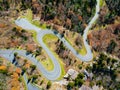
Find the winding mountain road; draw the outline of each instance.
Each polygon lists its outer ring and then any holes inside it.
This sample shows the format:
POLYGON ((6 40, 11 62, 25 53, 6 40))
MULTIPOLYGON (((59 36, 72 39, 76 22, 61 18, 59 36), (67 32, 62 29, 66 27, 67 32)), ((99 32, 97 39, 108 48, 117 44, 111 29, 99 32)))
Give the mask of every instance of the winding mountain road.
POLYGON ((83 37, 83 41, 87 52, 87 54, 83 56, 77 53, 77 52, 67 41, 64 37, 62 39, 61 36, 58 32, 58 34, 54 34, 54 31, 52 30, 47 30, 49 29, 43 30, 40 28, 39 28, 32 24, 27 20, 23 18, 18 19, 15 21, 16 25, 20 26, 21 27, 26 30, 33 30, 37 32, 37 39, 42 48, 44 49, 51 59, 54 65, 54 69, 51 71, 46 70, 42 64, 37 62, 39 61, 37 60, 36 59, 36 58, 31 55, 33 54, 26 55, 26 51, 24 50, 13 50, 9 49, 5 50, 0 50, 0 56, 4 57, 5 58, 11 62, 12 62, 12 61, 14 57, 14 53, 17 52, 19 55, 24 57, 31 61, 33 64, 37 65, 37 67, 46 78, 50 80, 56 80, 61 74, 61 69, 60 65, 58 61, 48 47, 44 44, 43 40, 43 36, 45 36, 47 34, 53 34, 57 36, 69 50, 71 50, 72 53, 78 58, 83 61, 88 61, 92 60, 93 56, 93 54, 92 54, 90 46, 88 45, 87 38, 87 34, 89 30, 92 26, 94 22, 95 22, 99 15, 100 7, 99 8, 100 4, 100 0, 97 0, 96 11, 94 16, 84 31, 83 37))

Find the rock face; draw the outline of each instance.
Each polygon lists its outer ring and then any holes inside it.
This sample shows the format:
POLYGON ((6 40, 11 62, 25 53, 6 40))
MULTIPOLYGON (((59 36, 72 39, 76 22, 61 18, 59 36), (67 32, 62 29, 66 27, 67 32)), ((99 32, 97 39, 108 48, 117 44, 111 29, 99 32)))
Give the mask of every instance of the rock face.
POLYGON ((104 51, 108 53, 112 54, 120 58, 120 24, 112 24, 108 26, 103 30, 93 31, 88 35, 90 45, 92 46, 92 49, 99 52, 104 51))

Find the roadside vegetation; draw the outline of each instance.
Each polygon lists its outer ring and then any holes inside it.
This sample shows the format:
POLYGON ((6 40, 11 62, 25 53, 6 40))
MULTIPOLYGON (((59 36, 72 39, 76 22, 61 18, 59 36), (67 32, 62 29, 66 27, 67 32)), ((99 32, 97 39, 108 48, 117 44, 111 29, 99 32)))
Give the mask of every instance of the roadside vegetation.
POLYGON ((41 30, 47 29, 48 27, 46 23, 41 23, 39 19, 33 19, 33 11, 31 9, 27 9, 25 12, 21 12, 21 14, 20 18, 25 18, 34 25, 40 28, 41 28, 41 30))
MULTIPOLYGON (((44 68, 49 71, 52 71, 54 69, 54 65, 51 59, 49 58, 48 54, 47 56, 44 56, 42 55, 42 56, 37 56, 36 59, 38 60, 38 62, 40 62, 44 66, 44 68), (42 57, 43 56, 43 57, 42 57)), ((45 53, 45 51, 43 49, 41 53, 45 53)))
MULTIPOLYGON (((50 34, 46 34, 43 38, 43 42, 45 43, 47 47, 49 47, 53 55, 55 56, 59 63, 61 67, 61 74, 59 78, 58 79, 58 80, 62 79, 65 74, 64 65, 64 64, 59 56, 60 55, 58 55, 54 52, 56 48, 55 47, 57 46, 54 45, 58 39, 57 36, 50 34)), ((50 64, 50 63, 49 62, 49 64, 50 64)))
MULTIPOLYGON (((44 88, 44 90, 47 86, 47 83, 48 81, 41 73, 38 69, 36 64, 34 64, 36 65, 32 64, 32 62, 23 57, 18 55, 17 53, 18 52, 14 53, 14 58, 12 62, 12 64, 14 64, 17 68, 19 66, 20 67, 19 70, 21 71, 19 75, 20 75, 20 79, 17 80, 21 81, 23 79, 21 78, 25 73, 26 75, 28 80, 24 82, 28 83, 26 84, 30 83, 34 85, 38 85, 39 86, 40 85, 39 89, 40 88, 44 88)), ((28 52, 27 55, 29 55, 28 52)))
POLYGON ((103 86, 104 89, 111 90, 119 90, 120 86, 119 87, 120 81, 120 74, 119 76, 120 72, 120 69, 119 64, 120 66, 120 61, 118 59, 112 58, 107 55, 103 53, 102 53, 99 55, 100 56, 94 59, 94 62, 92 66, 87 66, 87 68, 86 68, 89 73, 93 72, 91 73, 93 73, 93 77, 90 83, 91 83, 92 86, 96 84, 96 85, 103 86))
POLYGON ((43 27, 46 21, 47 25, 50 24, 52 26, 51 24, 62 26, 70 30, 71 31, 77 32, 83 34, 84 29, 87 25, 93 16, 95 11, 96 1, 96 0, 85 1, 83 0, 74 0, 70 1, 66 0, 59 0, 54 2, 51 0, 50 1, 46 0, 38 0, 40 1, 34 0, 26 1, 22 0, 16 1, 7 1, 1 0, 0 5, 0 10, 3 11, 7 11, 12 5, 12 7, 15 11, 17 15, 17 13, 21 13, 21 11, 23 11, 23 15, 27 10, 27 16, 26 18, 31 21, 32 19, 30 18, 37 18, 39 19, 31 22, 37 26, 41 27, 42 26, 41 23, 43 24, 43 27), (32 15, 30 10, 32 10, 33 14, 32 15), (42 22, 39 21, 41 20, 42 22))
POLYGON ((0 57, 0 90, 5 90, 9 89, 14 90, 25 89, 24 79, 23 81, 20 74, 21 72, 20 68, 17 68, 12 64, 5 59, 0 57), (10 82, 12 83, 9 83, 10 82))
MULTIPOLYGON (((27 55, 31 54, 38 60, 38 64, 40 61, 46 69, 50 71, 53 70, 54 66, 50 58, 38 43, 37 44, 36 33, 32 31, 32 33, 27 32, 14 24, 13 23, 19 16, 27 19, 32 24, 42 29, 43 30, 49 28, 49 29, 53 28, 55 31, 55 33, 61 33, 61 38, 65 37, 68 42, 76 49, 79 54, 84 55, 86 54, 86 51, 82 41, 82 37, 84 30, 94 15, 95 12, 96 0, 0 0, 0 49, 23 49, 27 51, 27 55)), ((66 85, 65 89, 78 89, 85 85, 90 87, 91 88, 96 85, 96 86, 101 87, 108 90, 120 90, 120 60, 119 62, 120 56, 120 0, 100 0, 100 12, 98 12, 99 16, 98 20, 94 24, 88 36, 89 40, 88 41, 91 47, 93 52, 95 52, 95 57, 92 62, 83 62, 78 60, 64 45, 56 36, 52 35, 47 35, 43 37, 43 40, 46 45, 52 52, 60 64, 61 68, 61 76, 57 79, 59 80, 63 79, 66 71, 70 69, 75 69, 79 73, 75 79, 68 78, 69 83, 66 85), (93 76, 87 76, 83 71, 87 65, 86 71, 91 75, 91 72, 93 76), (106 52, 108 54, 100 53, 102 52, 106 52), (97 53, 99 57, 96 57, 97 53), (111 57, 108 56, 111 55, 111 57), (84 78, 87 77, 87 79, 84 78), (87 85, 86 84, 87 81, 87 85)), ((14 90, 19 90, 19 86, 24 88, 20 90, 25 90, 24 86, 23 81, 21 77, 26 73, 28 76, 28 83, 31 83, 37 85, 44 90, 51 88, 54 82, 48 80, 38 71, 37 67, 30 62, 24 58, 15 53, 14 58, 12 63, 20 67, 19 69, 8 63, 1 61, 0 57, 0 90, 5 90, 9 89, 14 90), (8 80, 11 80, 12 83, 8 83, 8 80)))
POLYGON ((100 14, 99 12, 99 17, 95 25, 93 25, 92 29, 90 30, 93 30, 89 33, 88 37, 89 41, 89 43, 92 47, 93 50, 97 52, 105 52, 111 55, 119 58, 120 60, 120 17, 119 13, 120 7, 119 8, 120 1, 118 0, 114 1, 110 0, 102 0, 103 4, 101 7, 100 14))
MULTIPOLYGON (((8 49, 20 49, 25 50, 28 52, 26 53, 27 55, 32 54, 37 58, 35 59, 39 58, 41 59, 37 61, 40 62, 45 65, 46 69, 51 70, 53 70, 54 67, 53 64, 50 59, 47 55, 38 44, 36 38, 36 33, 32 31, 32 34, 31 32, 27 32, 27 31, 21 28, 14 25, 15 24, 10 24, 10 22, 5 24, 4 25, 4 20, 0 21, 0 26, 2 22, 3 23, 2 28, 1 30, 0 28, 0 32, 2 32, 0 36, 0 40, 1 40, 0 44, 0 48, 3 49, 7 48, 8 49), (7 41, 5 42, 5 44, 3 40, 7 41)), ((22 67, 21 68, 21 72, 22 70, 20 77, 19 75, 18 81, 21 81, 22 80, 21 76, 25 74, 27 72, 29 73, 28 78, 30 81, 28 82, 36 83, 34 84, 40 83, 41 87, 46 88, 46 84, 43 83, 46 83, 48 81, 44 76, 37 74, 39 73, 36 70, 36 66, 28 64, 29 60, 24 59, 20 59, 23 57, 17 55, 17 53, 14 54, 14 56, 18 59, 14 59, 13 62, 15 64, 19 66, 20 63, 22 67), (30 67, 29 70, 28 70, 27 68, 26 70, 26 67, 30 67), (33 74, 33 72, 37 72, 38 73, 33 74), (33 70, 30 73, 29 71, 30 70, 33 70), (39 78, 41 78, 41 81, 39 81, 39 78), (19 62, 20 61, 22 62, 19 62)), ((6 73, 6 71, 0 71, 1 72, 6 73)), ((0 84, 3 86, 5 85, 0 84)), ((25 86, 24 87, 25 89, 25 86)))
POLYGON ((84 82, 83 77, 84 79, 84 74, 83 73, 79 73, 75 79, 76 80, 71 80, 71 82, 69 82, 67 86, 67 90, 73 89, 77 89, 82 86, 84 82))
POLYGON ((66 35, 64 36, 65 38, 72 47, 73 45, 73 47, 78 53, 79 54, 83 55, 83 56, 87 54, 85 53, 87 53, 82 40, 82 36, 79 34, 75 32, 65 32, 64 34, 66 35))
POLYGON ((91 31, 90 35, 89 33, 89 37, 88 40, 89 38, 89 43, 92 47, 93 50, 97 52, 103 52, 103 51, 107 53, 113 55, 111 56, 115 56, 119 58, 120 58, 120 31, 119 33, 120 29, 120 24, 116 23, 114 24, 110 25, 112 24, 106 26, 104 29, 100 29, 96 31, 91 31))
POLYGON ((81 33, 82 36, 85 27, 91 19, 94 14, 95 10, 96 0, 84 1, 85 0, 78 1, 80 0, 73 0, 68 2, 67 0, 61 1, 60 0, 54 3, 52 2, 54 1, 41 0, 41 2, 40 0, 41 4, 45 4, 46 5, 42 7, 41 18, 43 20, 47 22, 49 21, 55 24, 55 25, 59 25, 64 27, 70 30, 71 31, 72 31, 76 32, 81 33), (55 7, 57 8, 54 8, 55 7))

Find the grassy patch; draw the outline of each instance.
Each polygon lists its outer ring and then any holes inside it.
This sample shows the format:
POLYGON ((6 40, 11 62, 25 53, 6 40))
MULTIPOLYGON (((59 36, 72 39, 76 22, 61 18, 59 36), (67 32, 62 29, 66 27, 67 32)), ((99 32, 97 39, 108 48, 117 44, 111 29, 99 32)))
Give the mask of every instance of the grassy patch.
POLYGON ((47 27, 46 23, 41 24, 39 20, 34 20, 30 22, 32 23, 32 24, 40 28, 42 29, 40 30, 45 30, 47 27))
MULTIPOLYGON (((59 59, 59 55, 58 55, 54 52, 53 52, 51 48, 51 51, 55 57, 58 61, 61 67, 61 74, 59 78, 58 79, 58 80, 62 79, 65 74, 64 65, 64 64, 60 58, 59 59)), ((51 42, 51 40, 54 41, 58 40, 58 37, 54 35, 50 34, 45 35, 43 38, 43 42, 47 45, 45 46, 49 47, 48 44, 48 42, 51 42)))
MULTIPOLYGON (((56 41, 58 39, 55 35, 49 34, 48 34, 43 37, 43 41, 46 45, 47 44, 52 41, 56 41)), ((49 59, 47 60, 42 62, 42 63, 46 68, 50 70, 54 68, 54 66, 51 60, 49 59)))
MULTIPOLYGON (((84 55, 86 55, 87 52, 84 45, 83 44, 82 49, 76 50, 79 54, 84 55)), ((65 36, 66 41, 72 46, 73 46, 69 39, 66 37, 65 36)))
POLYGON ((22 76, 22 80, 24 85, 25 90, 28 90, 27 86, 23 77, 22 76))
POLYGON ((49 46, 49 43, 53 43, 57 41, 58 39, 58 37, 54 35, 50 34, 47 34, 42 38, 44 43, 47 44, 47 45, 52 51, 56 49, 55 48, 54 44, 50 44, 49 46), (52 46, 51 47, 51 45, 52 45, 52 46))
POLYGON ((42 29, 46 29, 47 27, 46 23, 43 23, 41 26, 42 29))
POLYGON ((59 63, 61 67, 61 74, 59 78, 56 80, 61 80, 66 73, 65 72, 64 68, 64 64, 60 58, 59 59, 59 55, 58 55, 54 52, 52 52, 54 56, 55 56, 59 63))
POLYGON ((83 49, 78 50, 78 53, 84 56, 84 54, 85 56, 87 52, 84 45, 82 48, 83 49))
POLYGON ((51 71, 55 68, 54 67, 52 60, 49 58, 46 60, 40 60, 40 61, 42 64, 46 69, 46 70, 51 71))
POLYGON ((31 9, 28 9, 25 14, 26 15, 22 15, 21 18, 26 18, 29 22, 38 27, 43 29, 43 30, 47 28, 47 27, 46 23, 41 24, 39 20, 33 20, 33 14, 31 9))
POLYGON ((36 20, 34 20, 33 19, 32 24, 38 27, 40 27, 40 21, 36 20))
POLYGON ((64 37, 67 42, 72 46, 72 43, 67 39, 69 38, 64 37))
POLYGON ((25 15, 21 17, 25 18, 31 22, 33 18, 32 10, 30 9, 28 9, 25 15))
MULTIPOLYGON (((54 66, 50 58, 46 59, 48 60, 39 60, 46 69, 47 70, 51 71, 52 70, 54 69, 54 66)), ((37 39, 36 35, 37 37, 37 33, 34 31, 29 31, 33 33, 33 37, 36 43, 37 42, 38 43, 37 39)))
POLYGON ((46 34, 43 38, 43 42, 47 44, 48 43, 52 41, 54 41, 58 40, 57 36, 50 34, 46 34))
POLYGON ((37 32, 36 32, 33 30, 28 31, 31 32, 33 36, 33 39, 36 40, 34 41, 38 43, 37 38, 37 32))
POLYGON ((100 7, 102 7, 104 3, 104 0, 100 0, 100 7))

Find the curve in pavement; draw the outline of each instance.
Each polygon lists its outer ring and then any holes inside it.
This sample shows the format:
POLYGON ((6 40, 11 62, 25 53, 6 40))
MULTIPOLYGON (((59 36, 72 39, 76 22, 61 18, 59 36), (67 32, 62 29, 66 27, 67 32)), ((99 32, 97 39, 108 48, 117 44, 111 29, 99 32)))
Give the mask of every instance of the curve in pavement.
MULTIPOLYGON (((8 53, 5 52, 1 53, 3 51, 0 51, 0 56, 4 57, 5 58, 11 62, 12 64, 14 57, 14 53, 13 55, 14 51, 13 53, 14 49, 12 52, 8 53)), ((28 78, 27 80, 27 75, 25 74, 24 73, 23 77, 25 81, 25 83, 27 90, 39 90, 39 87, 37 87, 34 85, 30 83, 27 84, 28 78)), ((13 63, 14 65, 16 64, 14 63, 13 63)))
MULTIPOLYGON (((16 53, 17 51, 18 55, 19 55, 24 57, 31 61, 33 64, 37 66, 37 67, 47 79, 52 80, 56 80, 58 77, 59 79, 59 77, 61 73, 61 68, 58 62, 55 57, 51 55, 50 58, 51 58, 55 68, 51 71, 46 70, 42 64, 39 62, 38 64, 38 60, 36 60, 34 56, 32 54, 26 55, 26 51, 24 50, 13 50, 7 49, 9 50, 0 50, 0 56, 2 56, 7 59, 8 59, 11 63, 14 58, 14 53, 16 53)), ((48 53, 50 53, 49 51, 48 53)))
POLYGON ((99 16, 98 14, 100 9, 99 4, 100 6, 100 2, 101 1, 97 0, 96 11, 96 12, 94 16, 84 31, 83 38, 83 40, 87 53, 85 56, 83 56, 77 53, 75 49, 66 41, 64 37, 62 39, 61 36, 62 35, 58 34, 57 35, 51 30, 43 30, 33 25, 28 21, 27 20, 22 18, 23 19, 17 19, 15 22, 17 25, 27 30, 35 30, 37 33, 37 38, 39 43, 47 53, 51 59, 54 65, 54 69, 51 71, 47 71, 40 62, 39 64, 38 61, 34 58, 36 57, 32 57, 32 54, 28 55, 26 55, 26 51, 22 50, 0 50, 0 56, 2 56, 11 61, 11 63, 14 57, 14 54, 12 54, 16 52, 20 55, 27 58, 28 59, 34 64, 38 66, 36 67, 42 72, 44 76, 50 80, 55 80, 60 76, 61 72, 61 68, 58 62, 55 57, 49 49, 50 48, 47 48, 45 44, 44 44, 42 39, 44 35, 49 34, 53 34, 57 36, 58 36, 58 37, 64 44, 67 48, 71 50, 73 54, 81 60, 84 61, 88 61, 92 60, 93 57, 90 47, 87 42, 87 35, 88 31, 92 26, 92 25, 98 17, 99 16))
POLYGON ((61 36, 62 35, 58 34, 57 35, 53 33, 55 32, 53 30, 49 30, 47 29, 43 30, 39 28, 34 25, 33 25, 27 20, 23 18, 21 19, 16 20, 16 22, 15 23, 19 26, 27 30, 35 30, 37 33, 37 38, 39 42, 43 48, 47 52, 50 57, 52 53, 51 52, 46 46, 43 42, 42 39, 44 35, 48 34, 52 34, 56 35, 58 37, 69 50, 71 50, 72 53, 78 58, 83 61, 88 61, 92 60, 93 56, 92 52, 91 51, 90 46, 88 44, 87 40, 87 36, 88 30, 93 26, 91 25, 95 22, 99 15, 99 13, 100 7, 99 9, 100 2, 101 1, 97 0, 96 11, 95 15, 94 16, 84 31, 83 37, 83 41, 87 52, 87 54, 83 56, 83 55, 78 54, 76 50, 66 41, 64 37, 62 39, 61 36))

